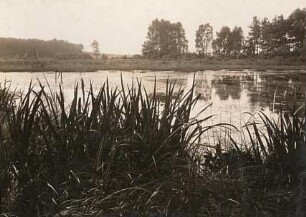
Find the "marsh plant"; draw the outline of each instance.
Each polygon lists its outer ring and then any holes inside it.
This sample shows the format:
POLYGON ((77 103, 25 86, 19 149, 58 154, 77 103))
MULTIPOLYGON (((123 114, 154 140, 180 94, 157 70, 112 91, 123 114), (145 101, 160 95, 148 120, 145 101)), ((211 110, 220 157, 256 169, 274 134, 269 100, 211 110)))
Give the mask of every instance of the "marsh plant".
POLYGON ((40 83, 39 91, 34 91, 32 84, 25 93, 16 100, 14 91, 5 86, 0 89, 0 110, 1 114, 0 137, 0 211, 5 216, 166 216, 247 216, 251 213, 260 216, 284 216, 304 211, 299 202, 306 195, 298 194, 300 186, 300 175, 305 169, 305 117, 295 112, 291 114, 283 113, 279 116, 279 120, 272 119, 261 112, 260 116, 265 128, 259 128, 256 122, 245 125, 250 144, 238 144, 233 138, 229 147, 221 148, 222 144, 201 152, 201 137, 206 136, 205 132, 215 127, 231 127, 225 124, 209 125, 207 123, 211 116, 201 119, 191 118, 190 113, 200 96, 194 95, 194 86, 189 90, 174 91, 175 85, 168 82, 163 98, 157 95, 155 87, 152 94, 148 94, 140 82, 129 87, 112 88, 106 81, 96 93, 91 84, 87 90, 82 80, 75 88, 73 99, 68 103, 60 86, 58 91, 52 93, 40 83))

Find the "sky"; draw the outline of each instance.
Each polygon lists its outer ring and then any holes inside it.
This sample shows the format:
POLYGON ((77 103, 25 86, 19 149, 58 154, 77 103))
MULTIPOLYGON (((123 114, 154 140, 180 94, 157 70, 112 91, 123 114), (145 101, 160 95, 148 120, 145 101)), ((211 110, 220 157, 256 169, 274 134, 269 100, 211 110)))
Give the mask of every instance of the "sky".
POLYGON ((154 18, 166 19, 172 22, 181 22, 186 32, 186 37, 189 42, 189 51, 194 51, 195 32, 200 24, 210 23, 214 27, 214 32, 219 31, 222 26, 228 26, 232 28, 235 26, 242 26, 245 36, 249 30, 248 27, 252 21, 252 17, 255 16, 262 18, 266 17, 271 19, 278 15, 282 14, 287 18, 295 8, 306 8, 306 0, 0 0, 0 37, 29 38, 36 38, 45 40, 58 39, 66 40, 70 42, 83 44, 87 51, 91 51, 90 44, 94 39, 98 41, 100 45, 100 49, 102 53, 124 54, 134 54, 141 53, 142 45, 146 37, 148 27, 154 18))

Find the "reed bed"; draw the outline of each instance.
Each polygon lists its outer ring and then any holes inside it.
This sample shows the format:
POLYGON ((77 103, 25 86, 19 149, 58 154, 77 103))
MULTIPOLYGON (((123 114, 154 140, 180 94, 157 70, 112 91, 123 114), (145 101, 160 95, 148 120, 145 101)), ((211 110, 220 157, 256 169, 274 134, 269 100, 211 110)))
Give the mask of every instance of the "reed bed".
POLYGON ((121 88, 111 88, 106 81, 96 94, 91 84, 87 90, 82 80, 75 88, 73 99, 68 103, 60 86, 59 92, 51 92, 40 83, 40 90, 34 91, 31 84, 26 92, 16 100, 16 94, 5 85, 0 89, 0 212, 4 216, 255 216, 286 216, 303 212, 304 208, 301 204, 305 196, 301 190, 303 181, 302 175, 305 170, 305 116, 301 117, 300 112, 284 113, 279 116, 279 120, 271 119, 261 112, 260 116, 264 127, 259 129, 257 122, 245 124, 250 144, 238 144, 232 137, 230 145, 225 148, 222 144, 203 150, 204 145, 199 142, 206 132, 217 127, 232 127, 228 124, 207 125, 211 116, 202 119, 190 118, 190 113, 200 96, 194 96, 194 86, 189 90, 174 91, 175 84, 168 83, 163 98, 157 96, 155 87, 152 94, 148 94, 139 81, 131 87, 126 87, 122 84, 121 88))

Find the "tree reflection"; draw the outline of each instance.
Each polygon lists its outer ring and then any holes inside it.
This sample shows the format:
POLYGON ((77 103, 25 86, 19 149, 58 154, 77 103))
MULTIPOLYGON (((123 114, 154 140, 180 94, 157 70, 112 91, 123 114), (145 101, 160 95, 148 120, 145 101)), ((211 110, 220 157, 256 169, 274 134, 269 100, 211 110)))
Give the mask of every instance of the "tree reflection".
POLYGON ((215 78, 212 82, 212 87, 216 89, 216 95, 222 100, 228 100, 229 97, 233 98, 231 99, 239 100, 241 97, 241 93, 243 89, 242 81, 249 79, 237 75, 235 76, 230 76, 224 75, 226 76, 220 76, 215 78))
POLYGON ((198 77, 196 85, 196 93, 201 93, 201 100, 207 101, 211 100, 214 101, 213 97, 216 96, 222 101, 228 101, 230 98, 234 100, 242 100, 241 95, 243 91, 246 91, 247 97, 247 102, 244 98, 242 103, 247 103, 253 108, 257 107, 262 108, 268 107, 271 109, 278 110, 283 109, 284 105, 290 106, 296 103, 303 103, 305 96, 305 84, 303 84, 303 80, 305 80, 305 75, 294 75, 286 73, 281 74, 269 73, 264 73, 260 74, 256 73, 234 73, 229 75, 225 74, 215 74, 208 78, 201 76, 198 77), (212 94, 212 89, 215 89, 214 96, 212 94))

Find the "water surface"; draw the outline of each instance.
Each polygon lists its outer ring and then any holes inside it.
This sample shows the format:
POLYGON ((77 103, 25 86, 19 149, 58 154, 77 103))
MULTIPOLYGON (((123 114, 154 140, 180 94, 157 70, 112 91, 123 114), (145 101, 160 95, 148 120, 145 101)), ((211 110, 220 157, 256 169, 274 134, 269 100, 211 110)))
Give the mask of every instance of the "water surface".
POLYGON ((26 90, 31 80, 35 84, 35 88, 39 89, 37 79, 46 85, 47 80, 52 90, 57 90, 61 82, 68 100, 72 98, 73 90, 76 83, 83 79, 87 88, 91 81, 96 92, 107 79, 112 87, 121 87, 121 75, 125 84, 130 86, 139 80, 149 93, 152 93, 156 79, 157 92, 161 97, 165 92, 167 80, 171 82, 176 82, 176 91, 181 87, 189 89, 191 87, 195 77, 195 93, 201 95, 200 100, 193 111, 193 115, 198 113, 205 106, 211 103, 213 104, 201 117, 214 114, 215 118, 210 121, 214 123, 224 122, 233 124, 237 126, 242 126, 249 116, 246 112, 251 113, 262 111, 268 114, 278 113, 281 108, 286 108, 291 107, 295 104, 301 104, 305 102, 306 80, 306 73, 303 71, 271 71, 261 72, 249 70, 239 71, 229 71, 225 70, 215 71, 210 70, 191 73, 167 71, 160 72, 144 71, 104 71, 80 73, 62 73, 62 78, 53 72, 37 73, 16 73, 12 72, 8 73, 0 73, 0 81, 3 85, 4 81, 10 82, 12 87, 21 90, 26 90))

